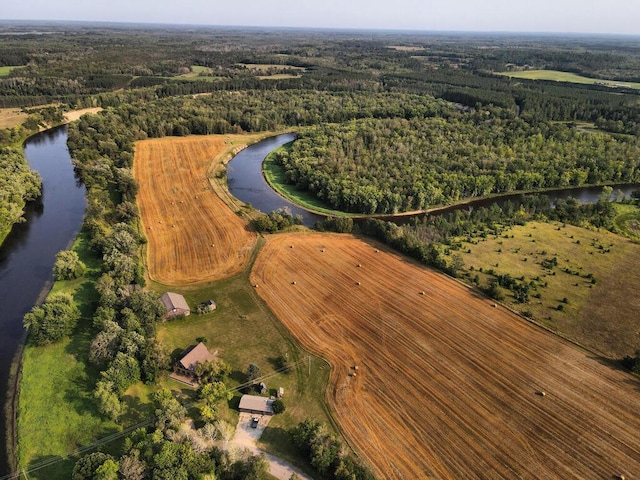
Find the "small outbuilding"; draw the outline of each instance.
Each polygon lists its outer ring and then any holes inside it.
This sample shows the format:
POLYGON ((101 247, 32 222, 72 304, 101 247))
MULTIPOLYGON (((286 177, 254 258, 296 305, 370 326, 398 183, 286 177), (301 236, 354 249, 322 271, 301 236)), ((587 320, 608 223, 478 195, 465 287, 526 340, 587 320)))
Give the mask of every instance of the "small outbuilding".
POLYGON ((170 292, 166 292, 160 299, 166 310, 165 319, 169 319, 181 315, 187 316, 190 315, 190 309, 185 299, 182 295, 176 293, 170 292))
POLYGON ((274 415, 273 406, 273 400, 269 398, 265 397, 250 395, 243 395, 240 400, 239 411, 245 413, 249 413, 255 415, 274 415))
POLYGON ((215 310, 216 310, 217 306, 214 300, 208 300, 198 305, 197 311, 202 314, 211 312, 215 310))

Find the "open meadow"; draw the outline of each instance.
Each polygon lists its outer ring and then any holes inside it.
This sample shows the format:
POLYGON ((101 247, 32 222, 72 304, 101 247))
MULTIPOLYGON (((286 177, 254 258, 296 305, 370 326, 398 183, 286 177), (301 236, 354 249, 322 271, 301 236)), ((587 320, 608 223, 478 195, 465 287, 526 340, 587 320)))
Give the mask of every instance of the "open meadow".
POLYGON ((175 137, 141 141, 136 144, 134 163, 134 176, 139 185, 137 200, 148 241, 147 259, 149 275, 153 280, 169 285, 183 285, 203 283, 230 276, 240 271, 247 264, 256 239, 256 235, 248 230, 247 223, 228 207, 222 199, 216 194, 208 175, 213 163, 223 161, 230 150, 239 148, 240 143, 252 143, 256 138, 248 136, 211 135, 194 137, 175 137))
POLYGON ((584 77, 574 73, 551 70, 527 70, 523 71, 518 71, 498 72, 495 74, 516 78, 535 80, 547 80, 552 81, 574 83, 594 85, 603 85, 611 87, 622 87, 636 89, 640 89, 640 83, 628 82, 624 81, 608 80, 584 77))
POLYGON ((23 110, 16 108, 2 108, 0 111, 0 129, 11 128, 21 125, 29 116, 25 113, 21 111, 23 110))
POLYGON ((345 235, 329 234, 287 234, 270 236, 256 261, 250 278, 255 289, 303 347, 326 358, 333 365, 327 399, 342 430, 352 447, 366 458, 380 478, 609 478, 640 472, 640 418, 637 414, 640 383, 637 378, 612 368, 609 364, 522 319, 458 282, 397 255, 382 246, 345 235))
POLYGON ((597 231, 560 223, 529 222, 525 225, 506 229, 499 235, 472 239, 472 243, 462 240, 462 247, 455 251, 451 249, 451 254, 460 255, 464 263, 464 274, 469 279, 476 278, 480 286, 485 287, 499 276, 507 275, 529 286, 528 301, 520 304, 511 290, 503 289, 505 303, 555 331, 605 355, 617 360, 627 355, 633 355, 640 346, 640 304, 636 287, 640 281, 640 245, 604 230, 597 231))

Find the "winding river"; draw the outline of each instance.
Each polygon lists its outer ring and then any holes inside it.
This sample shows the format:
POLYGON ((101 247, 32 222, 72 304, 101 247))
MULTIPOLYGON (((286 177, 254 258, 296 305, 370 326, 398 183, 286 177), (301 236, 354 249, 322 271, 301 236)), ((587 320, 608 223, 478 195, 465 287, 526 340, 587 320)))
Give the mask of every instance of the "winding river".
MULTIPOLYGON (((67 131, 65 126, 34 135, 25 142, 24 152, 31 168, 39 172, 43 182, 43 195, 39 200, 28 205, 25 216, 26 222, 15 225, 0 249, 0 304, 2 308, 0 319, 0 400, 5 407, 5 414, 0 417, 0 432, 10 432, 9 425, 14 413, 13 396, 15 379, 11 374, 11 367, 19 362, 20 348, 25 334, 21 319, 44 294, 50 286, 55 255, 68 247, 79 231, 85 210, 85 190, 75 177, 66 143, 67 131)), ((0 477, 8 474, 11 463, 8 458, 7 442, 0 440, 0 477)))
POLYGON ((250 203, 255 208, 265 213, 285 207, 293 215, 301 215, 305 226, 313 226, 316 222, 326 217, 308 211, 298 206, 281 196, 272 189, 264 178, 261 167, 264 159, 273 150, 295 139, 295 134, 289 133, 268 138, 241 151, 227 164, 227 179, 230 192, 237 198, 246 203, 250 203))
MULTIPOLYGON (((85 190, 75 177, 66 143, 67 137, 66 127, 60 127, 31 137, 26 143, 24 151, 31 167, 39 172, 43 180, 43 197, 28 206, 25 217, 27 221, 16 225, 0 249, 0 300, 3 311, 0 321, 0 383, 4 388, 0 389, 1 401, 9 414, 0 417, 0 431, 9 432, 7 418, 13 418, 13 395, 15 379, 11 374, 11 367, 17 365, 24 336, 22 318, 48 289, 52 280, 52 270, 56 253, 67 248, 80 229, 86 205, 85 190)), ((312 226, 324 217, 305 210, 283 198, 270 188, 262 175, 261 164, 268 153, 295 138, 295 134, 284 134, 266 139, 243 150, 227 166, 229 189, 233 195, 265 213, 280 208, 286 208, 293 214, 301 214, 305 225, 312 226)), ((583 188, 545 192, 552 202, 559 198, 576 197, 583 203, 597 201, 602 187, 583 188)), ((441 210, 437 213, 445 213, 454 209, 488 205, 511 198, 507 196, 475 201, 441 210)), ((8 474, 10 467, 6 442, 0 440, 0 477, 8 474)), ((628 196, 639 185, 616 187, 628 196)), ((407 220, 408 216, 394 218, 383 217, 400 223, 407 220)))
MULTIPOLYGON (((262 172, 262 164, 266 156, 273 150, 295 139, 295 134, 283 134, 266 139, 243 150, 228 163, 227 172, 228 184, 231 194, 242 201, 265 213, 278 209, 285 208, 293 215, 300 214, 303 218, 305 226, 313 226, 318 220, 323 220, 326 216, 308 211, 282 197, 269 186, 262 172)), ((552 204, 561 199, 575 198, 582 203, 593 203, 597 202, 602 191, 603 186, 592 186, 590 187, 576 187, 545 191, 539 193, 546 195, 552 204)), ((516 200, 522 195, 518 193, 485 198, 474 199, 450 206, 434 209, 430 214, 444 214, 457 210, 478 207, 488 207, 493 204, 502 204, 510 200, 516 200)), ((408 222, 411 218, 423 216, 424 212, 393 215, 378 214, 371 217, 402 224, 408 222)), ((634 190, 640 189, 640 184, 625 184, 623 185, 613 185, 612 199, 621 192, 625 198, 629 198, 634 190)), ((355 219, 364 217, 354 216, 355 219)))

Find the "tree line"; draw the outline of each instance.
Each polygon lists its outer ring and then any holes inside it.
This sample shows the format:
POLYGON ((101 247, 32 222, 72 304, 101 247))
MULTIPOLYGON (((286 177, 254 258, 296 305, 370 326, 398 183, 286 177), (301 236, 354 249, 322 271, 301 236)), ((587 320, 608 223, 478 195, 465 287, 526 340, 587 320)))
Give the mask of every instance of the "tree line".
POLYGON ((366 214, 420 210, 465 199, 522 190, 579 186, 590 184, 637 182, 640 178, 640 144, 636 138, 584 132, 567 125, 548 122, 528 122, 521 118, 512 120, 493 115, 487 110, 428 118, 369 119, 338 124, 321 124, 300 130, 297 139, 289 149, 281 149, 274 156, 276 162, 284 169, 286 181, 302 191, 309 191, 335 209, 366 214))

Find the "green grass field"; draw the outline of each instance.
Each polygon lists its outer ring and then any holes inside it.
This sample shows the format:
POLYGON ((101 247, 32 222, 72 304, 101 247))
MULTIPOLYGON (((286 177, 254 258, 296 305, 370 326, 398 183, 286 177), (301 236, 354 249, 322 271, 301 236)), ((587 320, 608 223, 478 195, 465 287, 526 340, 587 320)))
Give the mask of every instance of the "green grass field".
POLYGON ((471 243, 461 238, 462 247, 449 253, 462 255, 465 266, 461 277, 469 282, 477 276, 481 286, 486 286, 498 275, 508 274, 531 285, 528 303, 517 303, 513 294, 504 288, 505 304, 521 313, 525 313, 539 323, 611 358, 621 358, 639 348, 636 333, 640 327, 640 322, 628 299, 637 297, 636 285, 640 278, 640 246, 613 233, 554 223, 531 222, 526 225, 509 228, 497 236, 473 239, 471 243), (543 268, 542 261, 556 257, 557 267, 543 268))
POLYGON ((611 87, 623 87, 627 88, 640 89, 640 83, 627 82, 611 80, 604 80, 585 77, 573 73, 551 70, 526 70, 528 71, 505 72, 496 72, 497 75, 502 75, 517 78, 533 80, 546 80, 562 82, 597 85, 605 85, 611 87))
MULTIPOLYGON (((347 213, 332 209, 312 194, 308 192, 298 190, 295 186, 291 185, 285 183, 285 172, 283 168, 275 163, 275 156, 273 152, 266 157, 263 166, 263 171, 265 178, 271 187, 281 195, 304 208, 317 212, 335 216, 347 216, 347 213)), ((290 148, 290 143, 279 148, 290 148)))
POLYGON ((12 70, 22 67, 23 66, 0 66, 0 77, 4 77, 9 75, 12 70))
MULTIPOLYGON (((50 293, 64 292, 71 294, 80 307, 82 315, 73 337, 52 345, 37 347, 28 344, 25 348, 22 361, 18 407, 18 459, 20 468, 33 468, 49 460, 62 459, 48 468, 43 468, 29 474, 30 479, 68 479, 76 459, 73 455, 67 458, 77 448, 88 445, 97 439, 118 431, 121 427, 103 418, 97 411, 92 395, 94 385, 99 373, 88 361, 88 349, 94 333, 91 323, 91 317, 97 296, 92 284, 100 273, 100 263, 89 251, 86 238, 81 236, 75 242, 73 248, 87 265, 88 271, 85 277, 72 281, 56 281, 50 293)), ((106 450, 119 449, 120 443, 116 442, 105 446, 106 450)))
MULTIPOLYGON (((304 464, 290 443, 286 431, 308 417, 330 424, 330 419, 324 403, 324 397, 330 371, 328 364, 321 359, 310 355, 298 347, 285 329, 259 298, 249 282, 249 269, 239 275, 207 285, 183 289, 153 284, 149 286, 159 294, 169 290, 183 294, 192 308, 209 299, 214 299, 218 308, 213 312, 201 315, 195 314, 159 325, 158 338, 172 352, 173 358, 178 358, 183 350, 192 345, 201 337, 206 337, 209 350, 218 352, 219 357, 231 366, 232 370, 227 387, 235 388, 245 382, 245 371, 251 362, 258 365, 270 391, 284 387, 286 412, 272 419, 261 441, 261 446, 274 454, 285 457, 304 468, 304 464), (285 354, 297 366, 287 373, 277 373, 276 358, 285 354)), ((238 416, 236 409, 242 393, 236 391, 227 408, 220 411, 221 416, 235 427, 238 416)), ((172 380, 164 379, 163 384, 179 392, 188 401, 195 399, 192 390, 172 380)), ((145 401, 142 397, 137 401, 145 401)))
POLYGON ((213 70, 209 67, 201 66, 197 65, 193 65, 190 67, 192 72, 196 74, 211 74, 213 70))
POLYGON ((640 242, 640 209, 637 205, 616 204, 616 209, 617 215, 614 221, 617 231, 622 235, 636 242, 640 242))

